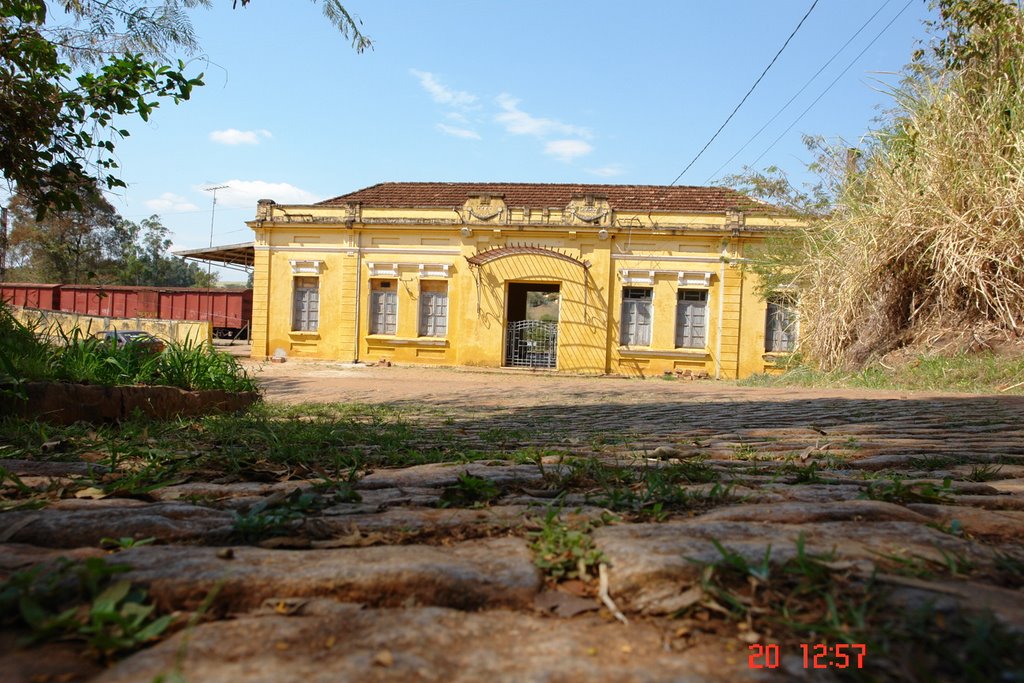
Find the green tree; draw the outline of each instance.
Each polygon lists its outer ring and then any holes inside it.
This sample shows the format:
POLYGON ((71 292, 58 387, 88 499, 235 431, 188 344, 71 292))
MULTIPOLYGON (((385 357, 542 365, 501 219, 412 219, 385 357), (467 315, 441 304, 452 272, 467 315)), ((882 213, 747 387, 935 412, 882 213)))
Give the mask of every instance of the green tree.
MULTIPOLYGON (((117 174, 115 144, 129 134, 125 121, 137 116, 145 121, 162 102, 188 100, 194 87, 202 85, 202 75, 186 75, 186 63, 171 56, 176 53, 187 55, 199 48, 187 10, 210 5, 210 0, 66 0, 48 4, 42 0, 0 0, 0 174, 23 196, 30 199, 39 217, 52 210, 82 209, 91 193, 126 185, 117 174)), ((336 0, 322 0, 323 13, 360 52, 372 45, 361 31, 359 22, 336 0)))
POLYGON ((83 191, 76 199, 80 209, 50 211, 42 220, 36 220, 36 211, 31 198, 20 193, 13 198, 9 206, 12 226, 10 238, 11 252, 16 255, 12 276, 16 279, 63 283, 81 283, 95 280, 107 259, 105 252, 110 240, 106 238, 121 221, 113 207, 96 191, 83 191))
POLYGON ((111 262, 105 274, 110 283, 125 285, 185 287, 189 286, 210 287, 216 284, 218 277, 216 273, 208 273, 195 263, 189 263, 170 254, 171 241, 169 230, 160 221, 159 216, 154 215, 137 223, 123 220, 114 232, 121 247, 117 258, 111 262))
POLYGON ((148 286, 215 286, 217 273, 208 273, 198 265, 172 255, 170 232, 155 215, 136 223, 121 218, 100 193, 90 193, 81 199, 83 209, 52 211, 38 221, 31 200, 20 193, 11 202, 12 229, 11 246, 16 259, 11 270, 12 279, 71 284, 85 283, 148 286))
MULTIPOLYGON (((114 141, 129 134, 120 124, 120 117, 137 115, 145 121, 162 100, 177 102, 189 99, 193 87, 203 84, 200 77, 187 78, 184 63, 164 64, 129 49, 137 44, 127 39, 115 40, 104 21, 96 22, 97 30, 48 30, 48 5, 38 0, 2 0, 0 7, 0 172, 25 197, 30 199, 40 218, 51 210, 83 209, 100 186, 111 188, 125 185, 115 174, 114 141)), ((64 3, 67 13, 84 21, 93 7, 114 8, 118 3, 68 2, 64 3)), ((172 23, 162 35, 166 40, 182 41, 181 32, 172 23)), ((149 43, 156 49, 158 36, 149 20, 138 25, 154 34, 149 43)))

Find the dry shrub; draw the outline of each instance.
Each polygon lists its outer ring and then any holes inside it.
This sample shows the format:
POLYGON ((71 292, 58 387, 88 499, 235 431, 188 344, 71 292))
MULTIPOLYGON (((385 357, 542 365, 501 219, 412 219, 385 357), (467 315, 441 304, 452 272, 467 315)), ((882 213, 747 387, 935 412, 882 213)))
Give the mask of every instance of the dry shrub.
POLYGON ((874 136, 862 152, 859 167, 842 180, 834 210, 804 234, 795 278, 801 285, 801 345, 804 353, 826 368, 858 367, 900 346, 939 331, 994 327, 1020 336, 1024 331, 1024 58, 1023 25, 1017 11, 1011 33, 1017 41, 1008 46, 1004 35, 997 63, 979 59, 954 72, 921 72, 894 91, 897 106, 890 124, 874 136))

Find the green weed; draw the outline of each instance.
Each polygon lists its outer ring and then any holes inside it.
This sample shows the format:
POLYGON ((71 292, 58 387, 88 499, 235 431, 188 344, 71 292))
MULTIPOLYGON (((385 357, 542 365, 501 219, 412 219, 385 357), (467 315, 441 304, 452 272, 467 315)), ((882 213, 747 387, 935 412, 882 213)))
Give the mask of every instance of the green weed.
POLYGON ((131 549, 152 544, 156 541, 156 537, 149 537, 138 539, 127 537, 114 538, 110 537, 105 537, 100 539, 100 546, 105 549, 118 551, 131 549))
POLYGON ((593 527, 588 521, 571 524, 560 520, 558 508, 549 508, 537 531, 529 532, 535 565, 547 576, 554 581, 566 579, 579 579, 586 580, 596 575, 597 566, 604 560, 603 555, 595 546, 590 534, 593 527))
POLYGON ((50 567, 40 566, 13 574, 0 588, 0 619, 7 622, 20 622, 31 628, 30 643, 60 638, 84 641, 93 654, 104 660, 132 651, 161 636, 174 619, 171 615, 154 616, 154 605, 146 604, 146 591, 132 586, 128 580, 117 580, 116 576, 129 568, 125 565, 111 565, 101 558, 90 558, 80 563, 62 558, 50 567))
POLYGON ((825 481, 820 475, 817 463, 813 463, 803 466, 792 464, 787 465, 780 469, 780 473, 792 476, 792 483, 797 484, 816 484, 825 481))
POLYGON ((254 542, 270 536, 278 535, 286 531, 292 522, 323 509, 329 504, 325 499, 315 494, 295 489, 282 499, 276 500, 271 498, 260 501, 243 513, 237 511, 233 512, 233 521, 232 530, 235 537, 244 542, 254 542))
POLYGON ((899 475, 892 475, 890 481, 885 483, 872 483, 862 493, 860 497, 902 504, 907 503, 940 503, 949 502, 952 498, 952 483, 950 478, 944 479, 942 485, 938 486, 930 482, 905 483, 899 475))
POLYGON ((749 444, 742 444, 733 448, 733 457, 738 460, 749 461, 753 461, 769 459, 759 453, 756 448, 749 444))
POLYGON ((955 459, 945 456, 922 456, 910 458, 909 463, 914 468, 926 471, 931 471, 945 469, 953 465, 957 464, 955 459))
POLYGON ((834 555, 809 553, 802 533, 796 541, 796 554, 783 562, 773 562, 770 544, 758 560, 751 560, 715 540, 711 541, 721 557, 710 562, 691 560, 701 566, 701 598, 682 613, 688 614, 701 609, 723 613, 732 619, 746 621, 757 633, 782 629, 787 638, 824 639, 845 642, 856 642, 862 638, 871 611, 871 587, 845 572, 833 569, 834 555))
POLYGON ((457 483, 444 489, 439 502, 440 507, 473 507, 485 505, 501 495, 501 490, 494 482, 488 479, 474 476, 466 472, 458 476, 457 483))
POLYGON ((990 464, 973 465, 971 471, 965 476, 965 480, 973 482, 983 482, 995 480, 1002 478, 1000 474, 1002 469, 1001 465, 990 464))
POLYGON ((1016 394, 1024 393, 1024 385, 1020 384, 1024 374, 1024 359, 1019 355, 1002 355, 989 352, 956 354, 950 356, 922 355, 912 362, 896 368, 886 368, 876 365, 851 373, 840 370, 825 372, 803 365, 797 365, 778 375, 754 375, 737 383, 742 386, 762 386, 843 387, 881 389, 1016 394))

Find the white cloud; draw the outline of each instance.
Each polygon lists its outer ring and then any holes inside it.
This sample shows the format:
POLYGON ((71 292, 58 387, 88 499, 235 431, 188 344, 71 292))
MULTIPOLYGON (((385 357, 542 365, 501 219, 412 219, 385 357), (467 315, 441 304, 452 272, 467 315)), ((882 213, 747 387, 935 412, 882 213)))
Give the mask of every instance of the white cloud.
POLYGON ((445 113, 445 118, 452 121, 459 123, 466 124, 469 122, 468 118, 463 114, 459 112, 452 111, 445 113))
POLYGON ((624 169, 621 164, 614 163, 599 167, 586 169, 590 174, 604 178, 609 178, 618 176, 624 174, 624 169))
POLYGON ((230 145, 238 145, 242 144, 253 145, 259 144, 262 139, 268 139, 272 137, 271 131, 264 129, 249 131, 243 131, 231 128, 224 130, 212 131, 209 135, 210 140, 221 144, 230 145))
POLYGON ((185 197, 169 192, 165 192, 157 198, 144 201, 146 207, 156 212, 186 212, 199 210, 199 207, 189 201, 185 197))
POLYGON ((481 136, 475 131, 468 129, 451 126, 442 123, 438 123, 437 128, 446 134, 455 137, 465 139, 480 140, 481 136))
POLYGON ((544 153, 554 157, 558 160, 567 163, 572 161, 577 157, 585 155, 591 152, 594 148, 588 143, 581 140, 575 140, 568 139, 564 140, 556 140, 550 141, 545 144, 544 153))
POLYGON ((519 100, 503 92, 496 100, 502 112, 495 116, 495 121, 503 125, 508 132, 517 135, 532 135, 538 137, 545 137, 551 135, 572 135, 589 139, 592 135, 589 129, 551 119, 535 117, 519 109, 519 100))
POLYGON ((434 101, 438 103, 462 108, 470 106, 477 100, 476 96, 468 92, 455 90, 441 84, 433 73, 410 69, 410 73, 419 79, 421 85, 431 96, 434 101))
POLYGON ((259 180, 246 180, 233 179, 194 187, 197 191, 213 185, 227 185, 227 187, 217 191, 216 196, 218 205, 233 208, 249 208, 255 214, 256 204, 259 199, 271 199, 280 204, 309 204, 314 203, 320 199, 317 195, 287 183, 275 183, 259 180))

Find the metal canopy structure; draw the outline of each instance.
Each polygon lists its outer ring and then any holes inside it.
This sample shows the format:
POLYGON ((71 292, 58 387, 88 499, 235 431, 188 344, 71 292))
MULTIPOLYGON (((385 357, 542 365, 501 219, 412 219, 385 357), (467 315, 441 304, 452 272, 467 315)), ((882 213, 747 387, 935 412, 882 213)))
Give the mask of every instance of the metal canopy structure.
POLYGON ((254 242, 243 243, 186 250, 172 252, 177 256, 190 260, 207 262, 222 266, 245 270, 253 268, 254 260, 254 242))
POLYGON ((466 258, 471 266, 481 266, 492 261, 511 256, 522 255, 537 255, 550 257, 565 261, 579 266, 586 270, 590 268, 590 262, 581 261, 567 254, 550 248, 533 245, 508 245, 489 249, 466 258))

